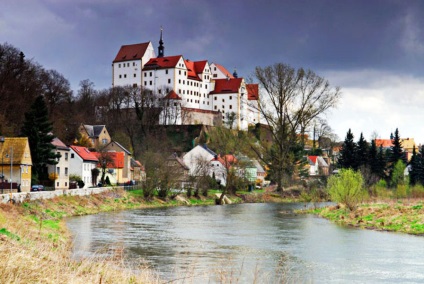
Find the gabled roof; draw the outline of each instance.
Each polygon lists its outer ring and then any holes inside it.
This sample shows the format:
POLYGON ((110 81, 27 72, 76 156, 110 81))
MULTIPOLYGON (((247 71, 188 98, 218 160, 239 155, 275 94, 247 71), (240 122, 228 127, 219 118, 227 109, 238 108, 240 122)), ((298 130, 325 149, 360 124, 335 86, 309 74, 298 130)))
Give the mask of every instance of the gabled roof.
POLYGON ((179 156, 175 153, 174 153, 168 157, 168 160, 176 160, 185 170, 189 170, 189 168, 179 156))
POLYGON ((318 163, 317 162, 318 156, 308 156, 308 159, 314 164, 318 163))
POLYGON ((91 161, 98 162, 98 160, 94 153, 89 151, 88 148, 80 146, 71 145, 70 148, 77 154, 85 161, 91 161))
POLYGON ((145 53, 150 43, 151 42, 147 42, 145 43, 133 44, 129 45, 125 45, 121 46, 121 47, 113 62, 119 62, 133 60, 141 60, 145 53))
POLYGON ((231 79, 235 78, 234 77, 226 68, 219 64, 215 63, 213 63, 225 76, 231 79))
POLYGON ((215 82, 215 86, 214 91, 211 92, 211 94, 215 94, 232 93, 238 93, 239 90, 243 79, 241 78, 232 78, 234 79, 228 78, 230 79, 216 79, 215 82))
POLYGON ((259 98, 259 88, 258 84, 246 84, 247 91, 248 95, 248 100, 258 100, 259 98))
POLYGON ((85 124, 83 125, 87 133, 90 138, 98 138, 101 133, 105 127, 105 125, 85 125, 85 124))
POLYGON ((110 143, 105 146, 105 148, 109 146, 110 145, 116 144, 114 145, 116 145, 129 155, 132 155, 131 152, 124 147, 119 143, 115 141, 111 141, 110 143))
POLYGON ((204 70, 207 63, 207 60, 200 61, 196 61, 194 62, 187 59, 188 60, 184 60, 188 71, 187 77, 190 79, 197 80, 201 81, 201 77, 199 75, 203 73, 204 70))
POLYGON ((393 146, 392 141, 393 140, 387 139, 375 139, 375 143, 377 147, 383 146, 381 147, 383 148, 389 148, 393 146))
MULTIPOLYGON (((106 167, 109 168, 117 169, 120 168, 124 168, 124 153, 122 152, 106 152, 106 153, 110 159, 111 161, 107 163, 106 167)), ((96 152, 92 153, 99 159, 99 162, 101 160, 103 155, 105 155, 105 153, 96 152)), ((98 167, 101 167, 100 163, 99 165, 98 163, 98 167)))
POLYGON ((177 92, 176 94, 174 90, 172 90, 163 98, 166 99, 181 100, 183 99, 177 94, 177 92))
POLYGON ((182 57, 182 55, 178 55, 176 56, 171 56, 156 58, 151 58, 144 66, 143 71, 147 70, 162 69, 174 68, 182 57))
POLYGON ((29 157, 25 157, 24 154, 26 149, 29 148, 28 137, 4 137, 4 142, 0 144, 0 154, 2 158, 0 159, 1 163, 5 165, 10 165, 12 161, 12 163, 16 165, 25 163, 23 161, 27 159, 31 162, 28 164, 32 165, 31 156, 29 152, 29 157), (13 147, 13 156, 11 156, 11 151, 13 147))
POLYGON ((52 145, 56 147, 56 149, 65 150, 69 151, 69 147, 66 146, 61 140, 56 137, 55 137, 51 143, 52 145))

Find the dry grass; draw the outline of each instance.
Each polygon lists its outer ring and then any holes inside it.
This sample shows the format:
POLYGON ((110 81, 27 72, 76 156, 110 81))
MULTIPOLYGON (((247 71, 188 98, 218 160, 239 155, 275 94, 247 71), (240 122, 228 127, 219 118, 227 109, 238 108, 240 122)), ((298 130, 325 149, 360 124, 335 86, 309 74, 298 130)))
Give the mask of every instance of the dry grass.
POLYGON ((40 219, 40 214, 27 214, 24 208, 12 205, 0 205, 0 257, 1 261, 0 270, 0 278, 2 283, 160 283, 157 275, 146 267, 139 267, 135 270, 125 266, 121 253, 117 252, 113 257, 93 260, 89 259, 75 260, 71 258, 70 238, 62 222, 56 220, 40 219))

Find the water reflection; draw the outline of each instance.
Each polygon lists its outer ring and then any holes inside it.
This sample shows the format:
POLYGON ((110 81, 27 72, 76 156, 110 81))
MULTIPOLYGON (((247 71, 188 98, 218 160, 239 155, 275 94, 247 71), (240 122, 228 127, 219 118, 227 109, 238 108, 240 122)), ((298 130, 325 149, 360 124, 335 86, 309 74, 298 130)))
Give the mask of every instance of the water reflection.
POLYGON ((311 215, 297 215, 292 213, 293 208, 301 208, 304 204, 240 204, 228 206, 185 207, 127 211, 72 218, 68 220, 68 226, 75 236, 75 257, 101 255, 109 254, 117 248, 123 248, 127 260, 137 262, 143 260, 158 271, 164 279, 176 279, 190 276, 194 283, 207 281, 220 282, 220 277, 236 276, 240 283, 257 281, 264 282, 294 282, 333 283, 424 282, 424 261, 420 256, 423 251, 423 238, 390 233, 375 232, 342 227, 311 215))

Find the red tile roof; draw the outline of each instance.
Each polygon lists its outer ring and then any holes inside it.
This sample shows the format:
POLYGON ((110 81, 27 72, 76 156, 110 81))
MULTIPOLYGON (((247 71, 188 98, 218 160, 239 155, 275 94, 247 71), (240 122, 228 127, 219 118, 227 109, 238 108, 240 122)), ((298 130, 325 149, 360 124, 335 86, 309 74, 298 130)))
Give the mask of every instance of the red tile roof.
POLYGON ((206 66, 207 62, 207 60, 201 60, 203 61, 198 61, 194 62, 195 67, 196 71, 198 74, 203 72, 206 66))
POLYGON ((259 89, 258 84, 246 84, 246 86, 248 94, 248 100, 258 100, 259 98, 259 89))
POLYGON ((215 82, 215 86, 214 91, 210 93, 212 94, 233 93, 238 93, 241 83, 243 79, 241 78, 234 78, 232 79, 216 79, 215 82))
POLYGON ((383 146, 381 147, 383 148, 389 148, 393 146, 392 141, 393 140, 387 139, 375 139, 375 143, 377 147, 383 146))
POLYGON ((318 156, 308 156, 309 160, 314 164, 316 164, 318 156))
POLYGON ((166 99, 171 99, 178 100, 182 100, 182 98, 176 93, 174 93, 176 92, 172 90, 163 98, 166 99))
POLYGON ((182 55, 178 55, 176 56, 171 56, 156 58, 151 58, 144 66, 143 70, 165 69, 172 68, 176 67, 176 66, 182 55))
POLYGON ((144 55, 150 42, 146 42, 146 43, 133 44, 129 45, 125 45, 121 46, 121 47, 113 62, 119 62, 133 60, 140 60, 144 55))
POLYGON ((84 147, 72 145, 69 147, 76 153, 85 161, 93 161, 98 162, 98 160, 96 156, 85 147, 84 147))
MULTIPOLYGON (((107 155, 111 158, 109 159, 113 161, 107 163, 107 168, 113 168, 115 169, 120 168, 124 168, 124 152, 107 152, 107 155)), ((93 154, 100 160, 103 154, 105 153, 94 152, 93 154)), ((101 167, 100 163, 99 165, 98 163, 98 167, 101 167)))
POLYGON ((203 73, 205 67, 207 62, 206 60, 193 62, 193 61, 188 60, 184 60, 188 71, 187 77, 190 79, 197 80, 201 81, 201 76, 200 78, 199 74, 203 73))

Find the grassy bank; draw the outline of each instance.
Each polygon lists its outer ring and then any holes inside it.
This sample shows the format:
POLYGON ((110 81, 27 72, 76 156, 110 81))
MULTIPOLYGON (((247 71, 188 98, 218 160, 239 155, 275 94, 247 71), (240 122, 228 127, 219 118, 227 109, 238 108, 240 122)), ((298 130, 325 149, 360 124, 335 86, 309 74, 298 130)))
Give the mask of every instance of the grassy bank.
POLYGON ((399 232, 417 235, 424 235, 424 205, 422 200, 404 199, 406 200, 391 200, 383 202, 378 202, 359 205, 354 211, 350 211, 345 208, 337 206, 313 209, 305 212, 318 215, 337 223, 343 225, 369 229, 387 231, 399 232))
MULTIPOLYGON (((129 192, 121 190, 113 190, 101 194, 81 197, 77 196, 64 196, 51 199, 34 201, 17 205, 7 204, 0 205, 0 257, 2 261, 0 268, 0 278, 3 283, 160 283, 159 279, 148 267, 140 266, 137 270, 137 274, 126 266, 122 257, 122 252, 118 251, 107 259, 103 258, 95 260, 86 259, 82 260, 75 260, 70 257, 72 248, 71 239, 64 222, 64 217, 92 214, 103 212, 130 209, 185 205, 215 205, 215 192, 210 192, 209 197, 175 199, 164 201, 157 199, 150 201, 144 201, 141 189, 129 192)), ((242 192, 237 196, 230 196, 232 203, 253 202, 279 202, 283 199, 277 194, 262 192, 249 193, 242 192)))

